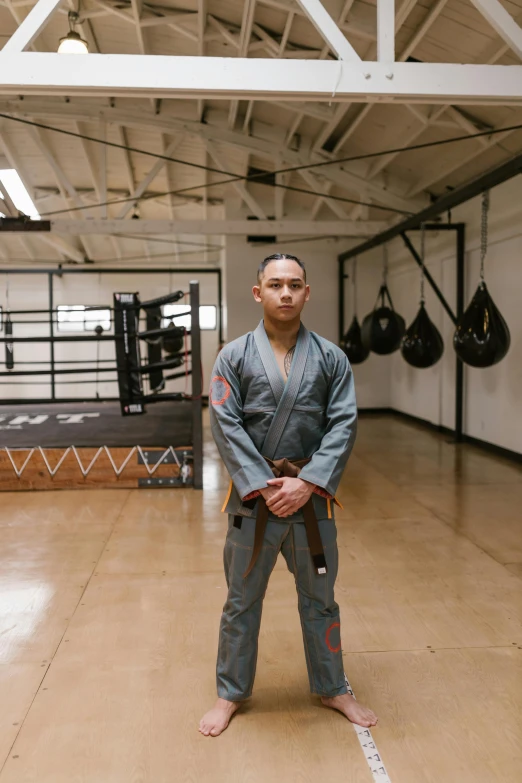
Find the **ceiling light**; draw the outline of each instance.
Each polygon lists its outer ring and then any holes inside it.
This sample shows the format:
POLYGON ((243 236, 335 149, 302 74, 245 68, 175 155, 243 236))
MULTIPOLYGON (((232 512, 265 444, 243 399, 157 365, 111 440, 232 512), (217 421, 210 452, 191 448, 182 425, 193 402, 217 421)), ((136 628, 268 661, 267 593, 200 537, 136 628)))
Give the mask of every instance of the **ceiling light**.
POLYGON ((65 37, 61 38, 58 49, 58 53, 67 54, 85 54, 89 53, 88 43, 72 28, 79 22, 79 13, 70 10, 68 15, 69 27, 69 32, 65 37))

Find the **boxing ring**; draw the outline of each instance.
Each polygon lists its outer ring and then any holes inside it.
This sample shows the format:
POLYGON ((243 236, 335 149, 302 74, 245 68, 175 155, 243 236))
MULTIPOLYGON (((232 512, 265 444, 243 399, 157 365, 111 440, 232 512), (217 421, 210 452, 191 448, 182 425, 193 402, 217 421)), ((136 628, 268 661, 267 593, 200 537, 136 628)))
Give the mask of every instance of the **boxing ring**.
MULTIPOLYGON (((0 402, 0 491, 70 488, 120 488, 202 487, 202 374, 199 282, 191 280, 188 291, 180 290, 152 300, 141 302, 138 293, 114 293, 110 330, 97 327, 92 334, 58 335, 56 331, 58 312, 53 305, 52 276, 68 272, 50 270, 49 311, 4 310, 3 331, 0 335, 0 351, 4 347, 5 361, 0 373, 0 379, 33 378, 35 383, 47 383, 50 393, 48 398, 6 399, 0 402), (93 373, 118 385, 118 397, 68 398, 59 394, 60 379, 66 377, 66 384, 77 383, 76 377, 91 378, 93 373), (71 359, 56 359, 56 345, 82 342, 109 343, 114 359, 96 360, 96 368, 71 359), (45 343, 50 351, 49 360, 21 361, 21 371, 16 359, 19 345, 45 343), (48 321, 48 335, 17 336, 17 317, 28 314, 40 320, 18 321, 27 324, 48 321), (191 381, 191 392, 168 391, 171 381, 191 381), (168 316, 169 324, 165 326, 165 304, 181 301, 179 314, 168 316), (176 320, 189 314, 190 328, 177 325, 176 320), (38 365, 39 369, 24 369, 31 364, 38 365)), ((11 276, 19 270, 3 270, 11 276)))

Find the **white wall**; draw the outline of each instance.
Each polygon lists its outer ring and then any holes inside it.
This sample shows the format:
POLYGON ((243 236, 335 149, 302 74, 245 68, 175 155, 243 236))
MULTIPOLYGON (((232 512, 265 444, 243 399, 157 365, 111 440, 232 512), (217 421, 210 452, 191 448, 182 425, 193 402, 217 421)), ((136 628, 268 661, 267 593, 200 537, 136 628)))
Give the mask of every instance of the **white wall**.
MULTIPOLYGON (((511 332, 511 348, 504 360, 491 368, 479 369, 465 366, 464 433, 515 452, 522 453, 522 228, 520 222, 520 205, 522 198, 522 178, 518 177, 492 190, 491 195, 489 254, 486 263, 486 280, 490 293, 506 320, 511 332)), ((444 336, 445 352, 439 363, 432 368, 421 370, 410 367, 398 352, 392 355, 389 404, 393 408, 448 427, 454 427, 455 355, 452 344, 454 326, 426 283, 428 313, 444 336)), ((389 284, 396 308, 410 325, 417 311, 419 298, 419 269, 400 240, 395 240, 390 248, 392 261, 389 284)), ((451 307, 455 310, 455 235, 429 233, 427 241, 427 266, 443 292, 451 307)), ((477 198, 453 211, 453 222, 466 222, 466 284, 465 301, 467 306, 479 282, 480 252, 480 214, 481 200, 477 198)), ((419 248, 419 233, 410 235, 419 248)))
MULTIPOLYGON (((112 306, 114 292, 139 292, 141 300, 152 299, 180 289, 188 292, 190 279, 199 279, 201 304, 218 304, 217 275, 185 273, 135 274, 130 269, 128 274, 64 274, 62 278, 54 277, 54 306, 78 304, 112 306)), ((28 309, 48 309, 48 275, 20 275, 10 274, 9 279, 9 304, 11 310, 28 309)), ((107 374, 100 373, 97 388, 94 375, 63 376, 56 384, 57 397, 94 398, 97 389, 101 397, 118 397, 117 382, 104 382, 104 377, 115 377, 115 373, 107 374), (66 383, 65 380, 82 380, 81 384, 66 383)), ((41 382, 50 378, 46 376, 40 380, 20 377, 12 377, 12 385, 7 385, 11 378, 0 377, 0 399, 50 398, 50 384, 41 382)), ((34 369, 49 369, 45 365, 29 367, 25 362, 50 359, 49 344, 14 343, 15 370, 34 369)), ((55 359, 96 360, 98 344, 94 341, 86 343, 55 343, 55 359)), ((218 329, 202 332, 203 388, 205 393, 218 346, 218 329)), ((13 337, 50 335, 47 325, 34 323, 30 325, 15 324, 13 337)), ((115 359, 114 342, 99 342, 99 359, 115 359)), ((185 391, 185 380, 181 379, 168 382, 166 391, 185 391)), ((0 306, 6 308, 6 275, 0 276, 0 306)), ((13 316, 13 319, 46 319, 46 314, 45 315, 13 316)), ((5 372, 4 349, 0 346, 0 368, 5 372)), ((146 362, 146 346, 141 343, 142 362, 146 362)), ((187 392, 191 391, 190 375, 187 384, 187 392)), ((91 363, 85 366, 93 367, 97 366, 91 363)), ((171 371, 180 372, 182 368, 171 371)))

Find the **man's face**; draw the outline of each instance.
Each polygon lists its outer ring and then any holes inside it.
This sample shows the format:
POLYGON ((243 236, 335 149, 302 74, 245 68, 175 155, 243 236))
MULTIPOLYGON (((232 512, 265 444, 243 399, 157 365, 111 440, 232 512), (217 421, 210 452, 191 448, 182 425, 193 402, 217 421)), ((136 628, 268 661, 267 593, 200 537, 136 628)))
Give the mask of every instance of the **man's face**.
POLYGON ((285 321, 290 321, 298 317, 304 306, 305 302, 309 300, 310 290, 309 286, 305 284, 304 273, 300 266, 294 261, 286 259, 270 261, 265 268, 260 284, 253 287, 253 294, 256 301, 262 303, 265 314, 276 320, 285 321))

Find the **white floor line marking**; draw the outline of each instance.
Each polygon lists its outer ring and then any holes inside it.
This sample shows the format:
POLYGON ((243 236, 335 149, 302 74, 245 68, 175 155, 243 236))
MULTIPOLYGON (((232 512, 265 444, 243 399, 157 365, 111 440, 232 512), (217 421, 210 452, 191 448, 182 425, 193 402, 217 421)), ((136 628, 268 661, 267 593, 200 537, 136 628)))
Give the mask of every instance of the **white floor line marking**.
MULTIPOLYGON (((356 724, 352 724, 357 735, 366 759, 372 773, 373 779, 379 783, 391 783, 390 779, 369 728, 362 727, 356 724)), ((344 676, 348 690, 355 700, 355 696, 345 672, 344 676)))

